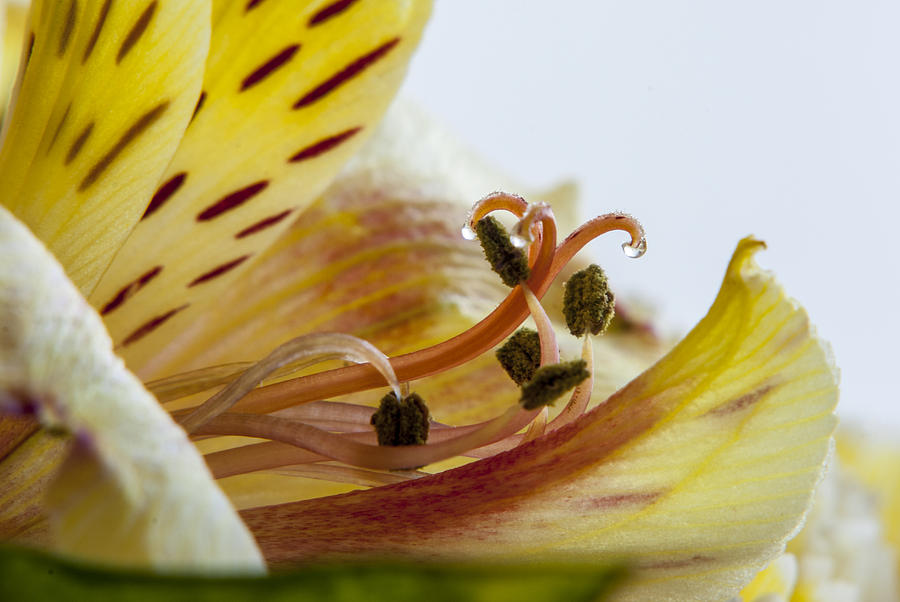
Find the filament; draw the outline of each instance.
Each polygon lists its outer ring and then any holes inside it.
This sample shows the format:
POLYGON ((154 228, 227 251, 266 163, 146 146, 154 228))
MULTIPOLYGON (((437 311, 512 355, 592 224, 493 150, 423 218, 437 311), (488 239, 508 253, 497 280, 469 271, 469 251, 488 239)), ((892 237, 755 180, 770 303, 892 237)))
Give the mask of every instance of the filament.
POLYGON ((409 469, 460 455, 468 450, 482 446, 504 438, 518 431, 530 422, 540 410, 526 411, 515 405, 502 415, 483 423, 480 427, 460 436, 435 443, 405 446, 383 446, 358 442, 347 436, 322 430, 303 423, 269 415, 227 413, 215 417, 199 427, 195 432, 200 435, 233 435, 264 438, 292 445, 303 450, 357 467, 384 470, 409 469))
POLYGON ((569 402, 557 416, 548 424, 548 431, 554 431, 573 421, 584 413, 588 406, 592 392, 594 379, 593 358, 593 347, 591 337, 585 334, 582 350, 582 359, 586 361, 589 377, 575 387, 569 402))
POLYGON ((260 361, 247 370, 243 374, 180 421, 183 428, 189 433, 196 431, 200 426, 229 409, 256 387, 270 374, 288 364, 299 364, 304 367, 332 359, 344 359, 350 361, 370 363, 384 378, 399 397, 401 393, 399 382, 387 357, 368 342, 348 334, 336 333, 312 333, 295 338, 281 345, 260 361))

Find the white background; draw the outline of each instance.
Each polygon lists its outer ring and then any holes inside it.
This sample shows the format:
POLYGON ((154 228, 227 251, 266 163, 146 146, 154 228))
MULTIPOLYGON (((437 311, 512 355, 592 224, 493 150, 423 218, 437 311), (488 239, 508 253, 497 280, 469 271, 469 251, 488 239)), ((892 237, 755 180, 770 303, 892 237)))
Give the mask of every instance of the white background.
POLYGON ((808 310, 821 335, 832 343, 842 374, 841 414, 877 425, 900 426, 897 343, 900 338, 900 257, 894 239, 900 216, 900 6, 896 0, 655 0, 581 1, 439 0, 404 90, 500 167, 535 187, 573 176, 581 185, 584 216, 622 209, 639 217, 648 231, 649 251, 641 260, 627 260, 618 249, 619 240, 593 242, 589 252, 604 265, 619 292, 653 301, 668 332, 686 331, 704 314, 715 294, 731 251, 739 238, 752 233, 770 245, 758 258, 808 310))

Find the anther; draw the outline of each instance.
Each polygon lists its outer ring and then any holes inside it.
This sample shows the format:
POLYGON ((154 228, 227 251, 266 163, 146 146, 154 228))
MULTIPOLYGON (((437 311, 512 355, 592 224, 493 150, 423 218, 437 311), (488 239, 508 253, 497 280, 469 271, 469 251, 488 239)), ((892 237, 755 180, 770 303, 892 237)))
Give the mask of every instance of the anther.
POLYGON ((538 369, 532 379, 522 389, 520 403, 525 410, 533 410, 548 405, 552 405, 555 400, 590 376, 584 360, 580 359, 574 361, 544 366, 538 369))
POLYGON ((492 268, 507 286, 513 287, 528 279, 530 272, 527 259, 523 250, 513 245, 506 230, 499 221, 489 216, 478 220, 475 230, 486 257, 492 268))
POLYGON ((602 333, 609 326, 614 314, 614 294, 609 290, 607 276, 599 266, 594 264, 578 272, 569 279, 565 285, 563 313, 570 332, 575 336, 581 336, 588 330, 595 335, 602 333))
POLYGON ((401 400, 392 392, 384 396, 381 400, 379 408, 371 417, 371 423, 375 428, 379 446, 423 445, 427 442, 429 427, 429 411, 424 401, 417 393, 412 393, 401 400))
POLYGON ((526 328, 521 328, 498 349, 495 354, 502 367, 510 377, 517 385, 522 386, 533 378, 540 365, 541 357, 541 345, 539 336, 536 331, 526 328))

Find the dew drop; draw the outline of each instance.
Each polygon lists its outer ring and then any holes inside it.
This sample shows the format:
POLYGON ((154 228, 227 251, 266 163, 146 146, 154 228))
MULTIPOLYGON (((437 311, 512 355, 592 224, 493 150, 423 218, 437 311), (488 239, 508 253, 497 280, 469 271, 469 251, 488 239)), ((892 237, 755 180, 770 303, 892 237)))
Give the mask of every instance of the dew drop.
POLYGON ((644 255, 647 249, 646 238, 641 238, 636 245, 632 245, 626 242, 622 244, 622 248, 626 256, 630 258, 639 258, 644 255))
POLYGON ((466 240, 473 240, 477 237, 476 233, 470 226, 468 220, 461 229, 461 233, 462 237, 466 240))

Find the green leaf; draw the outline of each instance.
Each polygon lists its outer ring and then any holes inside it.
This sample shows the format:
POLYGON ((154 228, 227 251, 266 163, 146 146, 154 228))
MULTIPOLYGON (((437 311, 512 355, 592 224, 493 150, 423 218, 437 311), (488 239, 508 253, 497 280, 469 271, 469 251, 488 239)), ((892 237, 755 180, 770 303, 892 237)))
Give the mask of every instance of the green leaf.
POLYGON ((351 601, 355 600, 404 602, 473 600, 478 601, 503 601, 601 600, 625 574, 621 568, 598 568, 585 565, 479 565, 384 562, 367 564, 336 564, 309 566, 267 577, 219 577, 175 576, 92 567, 31 550, 0 546, 0 599, 24 602, 52 600, 91 600, 96 602, 193 601, 227 602, 238 601, 351 601))

